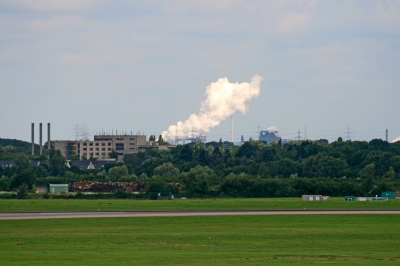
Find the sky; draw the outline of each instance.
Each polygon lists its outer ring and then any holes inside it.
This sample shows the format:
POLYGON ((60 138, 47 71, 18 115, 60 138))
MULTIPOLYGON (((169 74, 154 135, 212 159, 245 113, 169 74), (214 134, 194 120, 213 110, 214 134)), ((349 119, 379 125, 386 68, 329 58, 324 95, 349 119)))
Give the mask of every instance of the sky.
MULTIPOLYGON (((400 1, 284 1, 241 1, 231 0, 165 1, 35 0, 0 0, 0 137, 30 141, 31 123, 35 123, 35 142, 39 143, 38 130, 39 123, 44 123, 43 138, 47 139, 46 123, 51 123, 51 139, 56 140, 76 139, 76 125, 85 125, 91 140, 96 133, 130 132, 157 136, 179 121, 185 121, 193 114, 200 115, 202 104, 206 99, 207 86, 225 77, 232 83, 250 83, 255 75, 263 76, 259 96, 247 102, 245 113, 237 111, 232 115, 234 123, 234 141, 258 137, 257 132, 275 126, 283 138, 327 139, 332 142, 338 138, 358 140, 384 139, 387 128, 390 141, 400 136, 400 1)), ((206 133, 207 141, 230 140, 231 119, 226 119, 206 133)))

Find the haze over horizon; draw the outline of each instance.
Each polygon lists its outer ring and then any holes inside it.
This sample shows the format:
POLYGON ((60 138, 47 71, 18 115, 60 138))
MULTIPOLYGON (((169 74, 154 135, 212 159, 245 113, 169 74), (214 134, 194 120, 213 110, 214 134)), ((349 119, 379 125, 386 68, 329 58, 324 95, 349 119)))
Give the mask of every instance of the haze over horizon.
MULTIPOLYGON (((347 140, 347 130, 352 140, 385 139, 385 130, 389 129, 389 142, 400 136, 400 1, 176 1, 92 1, 6 0, 0 2, 0 127, 0 137, 30 141, 30 125, 35 122, 35 140, 38 144, 38 123, 43 123, 43 135, 46 140, 47 122, 52 124, 52 140, 75 139, 73 128, 78 124, 87 124, 91 136, 102 131, 115 134, 116 130, 157 136, 179 121, 186 121, 192 113, 201 116, 203 103, 207 100, 206 87, 224 78, 233 84, 249 83, 256 74, 264 78, 259 87, 259 93, 245 101, 246 113, 234 112, 234 141, 239 141, 241 136, 257 138, 257 131, 275 126, 283 138, 296 139, 299 130, 303 139, 306 128, 308 139, 326 139, 333 141, 340 137, 347 140)), ((224 116, 207 134, 207 141, 230 140, 230 120, 224 116)))

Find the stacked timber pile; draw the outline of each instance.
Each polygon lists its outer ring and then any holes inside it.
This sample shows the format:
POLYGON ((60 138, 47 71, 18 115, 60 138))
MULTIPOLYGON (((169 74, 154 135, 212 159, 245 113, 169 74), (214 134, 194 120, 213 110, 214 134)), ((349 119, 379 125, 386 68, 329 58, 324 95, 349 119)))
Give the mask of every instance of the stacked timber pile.
POLYGON ((105 182, 85 181, 81 181, 79 182, 75 182, 69 185, 69 191, 72 192, 107 192, 112 193, 120 189, 126 192, 138 192, 147 188, 149 182, 105 182))

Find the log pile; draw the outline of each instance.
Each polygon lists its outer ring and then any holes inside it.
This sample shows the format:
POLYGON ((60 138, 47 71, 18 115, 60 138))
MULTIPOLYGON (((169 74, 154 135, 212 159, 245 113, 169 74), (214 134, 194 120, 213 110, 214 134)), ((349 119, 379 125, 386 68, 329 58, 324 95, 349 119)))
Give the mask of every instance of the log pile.
POLYGON ((149 182, 105 182, 85 181, 81 181, 79 182, 75 182, 69 185, 69 192, 102 192, 111 193, 116 192, 119 188, 126 192, 138 192, 147 188, 149 182))

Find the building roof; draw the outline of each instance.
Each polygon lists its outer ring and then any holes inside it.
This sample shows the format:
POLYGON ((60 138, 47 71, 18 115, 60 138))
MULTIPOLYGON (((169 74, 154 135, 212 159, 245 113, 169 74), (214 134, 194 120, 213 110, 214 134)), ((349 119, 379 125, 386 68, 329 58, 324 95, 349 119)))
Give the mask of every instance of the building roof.
POLYGON ((87 170, 94 169, 98 170, 99 169, 103 169, 105 165, 109 163, 114 163, 115 165, 116 161, 114 160, 103 160, 95 161, 85 160, 82 160, 78 161, 73 161, 70 167, 75 166, 79 167, 82 170, 87 170))
POLYGON ((13 161, 11 160, 0 160, 0 167, 4 168, 11 167, 13 165, 13 161))
POLYGON ((78 161, 73 161, 71 165, 71 167, 76 166, 82 170, 87 170, 89 165, 91 161, 89 160, 82 160, 78 161))
POLYGON ((30 164, 34 167, 35 167, 39 165, 40 165, 40 161, 38 160, 30 160, 30 164))

